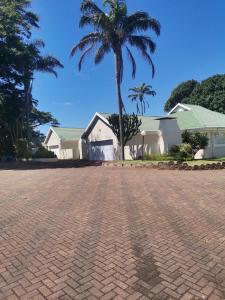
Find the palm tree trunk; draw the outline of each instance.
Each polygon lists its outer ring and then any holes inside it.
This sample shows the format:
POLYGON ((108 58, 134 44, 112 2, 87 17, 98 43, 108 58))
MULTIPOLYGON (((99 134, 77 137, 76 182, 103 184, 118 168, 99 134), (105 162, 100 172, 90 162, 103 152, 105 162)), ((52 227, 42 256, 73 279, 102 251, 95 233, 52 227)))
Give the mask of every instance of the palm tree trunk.
POLYGON ((117 94, 118 106, 119 114, 119 118, 120 136, 120 148, 121 146, 120 153, 120 159, 123 160, 125 159, 124 150, 124 139, 123 120, 123 105, 121 93, 121 71, 120 73, 121 67, 121 61, 120 56, 117 51, 116 53, 115 51, 115 68, 116 76, 117 94))

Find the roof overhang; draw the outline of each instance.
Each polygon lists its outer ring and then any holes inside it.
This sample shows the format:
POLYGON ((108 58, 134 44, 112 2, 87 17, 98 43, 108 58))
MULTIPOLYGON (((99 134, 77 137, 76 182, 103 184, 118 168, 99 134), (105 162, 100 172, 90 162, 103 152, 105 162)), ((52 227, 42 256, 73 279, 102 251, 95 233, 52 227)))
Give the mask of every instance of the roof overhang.
POLYGON ((219 126, 211 127, 213 126, 209 127, 205 126, 207 127, 196 128, 182 129, 182 131, 187 131, 185 130, 190 131, 225 131, 225 127, 217 127, 219 126))
POLYGON ((81 137, 81 139, 85 139, 86 136, 87 138, 87 136, 91 131, 96 123, 98 119, 102 120, 106 125, 110 127, 110 125, 107 119, 100 114, 101 113, 96 112, 94 116, 88 125, 81 137))
POLYGON ((142 132, 141 130, 141 135, 144 136, 156 134, 160 135, 161 133, 161 131, 159 130, 143 130, 142 132))
MULTIPOLYGON (((52 133, 53 132, 58 136, 56 133, 54 130, 55 129, 51 126, 48 131, 48 132, 44 141, 44 143, 46 146, 52 133)), ((59 139, 60 141, 60 138, 58 137, 59 139)))
POLYGON ((176 112, 179 107, 185 111, 191 111, 191 109, 185 105, 184 105, 180 103, 179 103, 171 110, 170 111, 168 114, 169 115, 173 113, 174 112, 176 112))

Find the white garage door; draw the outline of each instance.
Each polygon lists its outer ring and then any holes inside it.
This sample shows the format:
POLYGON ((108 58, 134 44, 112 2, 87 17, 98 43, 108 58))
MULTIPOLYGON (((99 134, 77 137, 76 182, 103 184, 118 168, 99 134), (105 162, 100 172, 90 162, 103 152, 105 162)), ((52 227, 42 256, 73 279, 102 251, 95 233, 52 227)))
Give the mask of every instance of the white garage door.
POLYGON ((113 140, 107 140, 103 141, 91 142, 89 145, 89 160, 98 161, 110 161, 115 160, 114 148, 113 144, 113 140))

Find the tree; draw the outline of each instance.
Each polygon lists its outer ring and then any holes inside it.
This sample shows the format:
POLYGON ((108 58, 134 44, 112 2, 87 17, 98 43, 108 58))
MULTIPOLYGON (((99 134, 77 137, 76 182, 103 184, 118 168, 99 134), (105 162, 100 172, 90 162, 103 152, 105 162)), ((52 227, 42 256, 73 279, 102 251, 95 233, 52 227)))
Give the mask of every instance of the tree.
MULTIPOLYGON (((57 77, 57 73, 55 69, 58 68, 63 68, 63 65, 55 57, 47 55, 46 57, 41 54, 41 49, 45 46, 43 40, 36 40, 24 46, 24 49, 20 56, 21 62, 22 62, 21 67, 22 76, 23 78, 24 94, 26 106, 26 120, 27 132, 26 137, 29 144, 31 136, 30 116, 33 108, 34 101, 32 98, 32 91, 34 76, 34 72, 43 72, 52 74, 57 77)), ((52 122, 51 116, 50 119, 52 122)))
POLYGON ((118 106, 119 114, 120 135, 121 155, 121 159, 124 160, 124 152, 123 121, 123 104, 121 92, 121 85, 123 78, 123 71, 124 67, 123 58, 123 50, 126 51, 132 66, 132 76, 135 77, 136 73, 136 63, 133 55, 128 45, 137 48, 146 61, 152 68, 152 76, 154 76, 155 70, 151 57, 151 54, 155 52, 156 46, 151 37, 144 35, 140 35, 141 32, 145 32, 149 30, 154 31, 158 36, 160 33, 160 25, 158 21, 150 16, 147 12, 138 11, 128 16, 127 6, 125 0, 104 0, 102 4, 109 6, 109 11, 105 12, 98 7, 92 0, 83 0, 81 6, 81 11, 82 15, 80 21, 80 27, 91 26, 94 30, 82 38, 79 43, 74 46, 71 52, 71 56, 74 56, 79 49, 82 53, 78 66, 80 71, 86 56, 90 54, 96 49, 95 58, 95 64, 99 64, 104 58, 106 54, 113 52, 114 56, 118 106))
POLYGON ((184 131, 182 134, 182 142, 191 146, 192 152, 192 156, 194 157, 197 152, 202 149, 205 149, 208 145, 209 140, 206 134, 198 132, 192 133, 188 131, 184 131))
POLYGON ((187 101, 186 99, 192 94, 195 88, 199 86, 199 83, 195 80, 190 80, 180 84, 172 91, 171 95, 167 101, 164 107, 164 109, 167 113, 168 112, 179 103, 184 103, 182 102, 187 101))
POLYGON ((140 111, 143 116, 146 111, 146 104, 149 109, 149 103, 145 101, 145 97, 146 95, 151 96, 155 96, 156 94, 156 92, 152 90, 152 86, 150 85, 146 85, 144 82, 142 85, 138 87, 131 88, 128 90, 134 92, 128 96, 132 101, 136 101, 136 104, 137 114, 140 114, 140 111), (140 104, 140 108, 139 106, 140 104), (141 111, 140 109, 141 107, 141 111))
POLYGON ((1 0, 0 3, 0 147, 1 151, 0 155, 14 155, 18 142, 23 140, 28 137, 28 131, 31 141, 35 140, 35 143, 43 137, 37 130, 37 125, 51 123, 53 124, 58 123, 51 113, 42 112, 38 110, 38 100, 34 99, 32 95, 32 84, 35 71, 41 71, 56 74, 55 67, 62 67, 61 63, 55 58, 51 56, 43 56, 41 51, 44 46, 43 40, 32 41, 32 28, 39 28, 39 20, 37 16, 28 10, 30 0, 1 0))
POLYGON ((171 96, 168 100, 165 105, 165 111, 169 111, 178 103, 184 103, 188 104, 199 105, 211 110, 214 111, 225 114, 225 75, 215 75, 208 78, 200 83, 196 81, 188 81, 180 85, 173 91, 171 96))
POLYGON ((225 114, 225 75, 215 75, 201 82, 193 92, 187 99, 185 99, 186 103, 190 104, 199 105, 211 110, 214 111, 225 114))
MULTIPOLYGON (((127 114, 123 114, 123 127, 124 145, 126 145, 129 140, 130 140, 139 133, 140 133, 140 127, 142 123, 142 122, 138 117, 137 115, 133 114, 131 115, 127 114)), ((120 130, 119 115, 117 114, 112 114, 112 115, 108 117, 108 120, 112 130, 116 137, 117 137, 119 145, 121 145, 120 142, 120 130)))

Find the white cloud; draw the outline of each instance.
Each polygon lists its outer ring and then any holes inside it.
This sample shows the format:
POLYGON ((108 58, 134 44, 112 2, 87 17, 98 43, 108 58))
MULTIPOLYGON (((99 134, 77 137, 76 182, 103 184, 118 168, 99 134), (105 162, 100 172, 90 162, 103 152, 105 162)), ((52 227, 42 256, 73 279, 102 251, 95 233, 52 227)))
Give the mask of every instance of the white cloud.
POLYGON ((64 106, 72 106, 72 103, 68 101, 64 103, 64 106))

